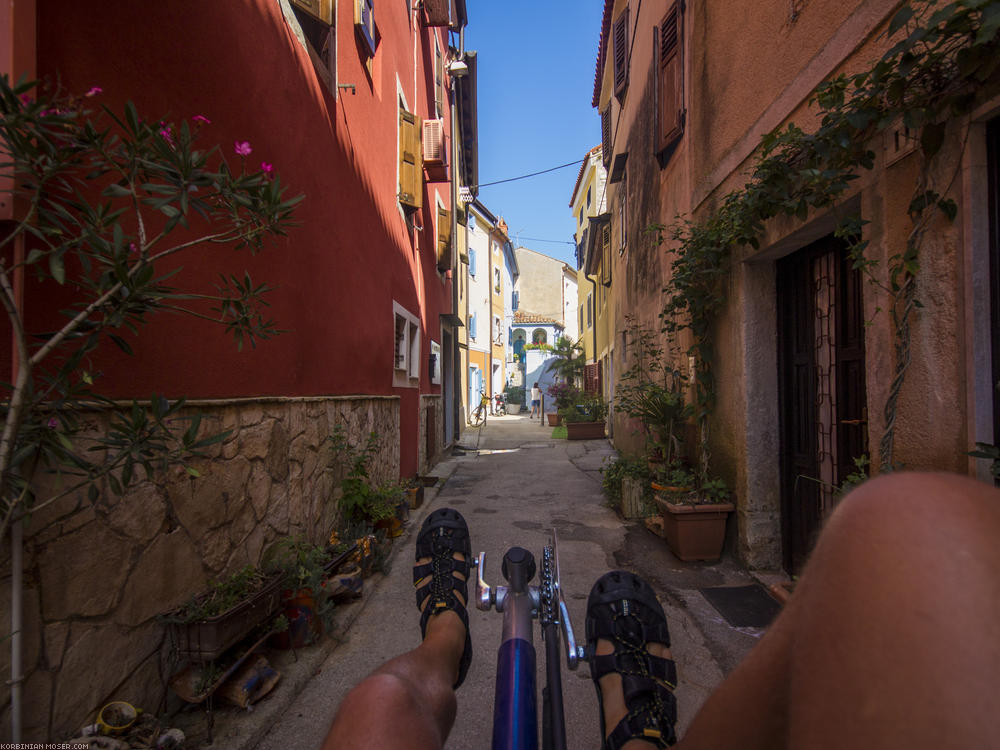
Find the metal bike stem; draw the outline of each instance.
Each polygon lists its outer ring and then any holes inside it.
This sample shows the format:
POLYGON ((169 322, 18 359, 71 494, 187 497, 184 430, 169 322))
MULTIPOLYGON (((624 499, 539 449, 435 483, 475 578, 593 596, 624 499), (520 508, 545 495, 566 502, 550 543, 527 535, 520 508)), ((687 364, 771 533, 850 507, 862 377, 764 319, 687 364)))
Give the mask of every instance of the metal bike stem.
POLYGON ((502 643, 498 649, 492 750, 538 750, 538 719, 536 701, 536 655, 532 640, 532 618, 535 606, 529 584, 535 573, 535 564, 531 552, 514 546, 504 556, 502 571, 509 584, 504 598, 496 602, 503 613, 502 643))

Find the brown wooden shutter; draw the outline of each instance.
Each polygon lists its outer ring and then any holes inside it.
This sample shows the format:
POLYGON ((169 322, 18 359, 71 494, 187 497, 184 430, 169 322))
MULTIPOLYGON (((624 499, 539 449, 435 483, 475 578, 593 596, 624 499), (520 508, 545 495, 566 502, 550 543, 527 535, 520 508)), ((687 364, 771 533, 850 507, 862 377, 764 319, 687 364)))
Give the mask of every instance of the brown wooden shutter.
POLYGON ((425 26, 450 26, 450 0, 423 0, 424 11, 426 15, 425 26))
POLYGON ((439 46, 435 45, 435 99, 436 113, 439 117, 444 111, 444 101, 443 64, 442 53, 439 46))
POLYGON ((591 394, 599 393, 600 385, 598 371, 599 363, 586 364, 584 370, 584 389, 586 393, 591 394))
MULTIPOLYGON (((606 286, 610 286, 612 278, 611 275, 611 255, 610 251, 611 243, 611 227, 610 222, 604 224, 602 228, 601 263, 601 283, 606 286)), ((624 221, 624 216, 619 219, 624 221)))
POLYGON ((399 203, 414 208, 421 208, 423 195, 422 182, 422 119, 400 107, 399 114, 399 162, 398 166, 399 178, 399 203))
POLYGON ((679 0, 675 0, 660 24, 658 78, 658 126, 657 153, 672 145, 683 134, 683 35, 681 6, 679 0))
POLYGON ((614 83, 614 92, 616 97, 623 97, 628 81, 628 72, 629 60, 628 56, 629 36, 629 10, 627 6, 614 24, 612 37, 613 43, 614 83))
POLYGON ((451 269, 452 263, 451 211, 440 206, 437 207, 438 216, 438 225, 437 264, 439 270, 443 271, 451 269))
POLYGON ((609 101, 608 107, 601 113, 602 139, 602 160, 605 167, 609 166, 612 154, 611 127, 611 106, 609 101))

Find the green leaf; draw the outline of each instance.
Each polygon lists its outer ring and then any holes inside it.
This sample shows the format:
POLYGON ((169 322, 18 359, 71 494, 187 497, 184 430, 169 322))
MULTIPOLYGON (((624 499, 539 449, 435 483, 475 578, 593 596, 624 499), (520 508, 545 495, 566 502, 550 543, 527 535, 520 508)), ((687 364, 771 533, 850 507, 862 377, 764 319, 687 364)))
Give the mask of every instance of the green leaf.
POLYGON ((130 196, 131 192, 119 183, 112 183, 105 188, 102 192, 102 195, 109 197, 116 197, 121 198, 130 196))
POLYGON ((91 503, 96 503, 99 498, 100 493, 96 485, 92 484, 88 488, 88 498, 91 503))
POLYGON ((192 467, 185 467, 187 474, 193 478, 198 478, 202 476, 199 471, 192 467))
POLYGON ((36 248, 32 248, 29 252, 25 262, 29 265, 37 262, 43 257, 44 253, 40 249, 36 248))
POLYGON ((65 268, 63 259, 60 253, 53 253, 49 255, 49 269, 53 279, 60 285, 64 284, 65 280, 65 268))
POLYGON ((921 147, 925 157, 929 159, 938 153, 944 141, 945 129, 945 122, 937 122, 925 125, 921 132, 921 147))
POLYGON ((992 3, 983 8, 980 27, 976 37, 976 44, 983 44, 992 41, 1000 29, 1000 4, 992 3))
POLYGON ((117 345, 120 350, 127 354, 131 356, 133 353, 133 351, 128 343, 122 338, 118 336, 113 334, 109 334, 109 338, 117 345))

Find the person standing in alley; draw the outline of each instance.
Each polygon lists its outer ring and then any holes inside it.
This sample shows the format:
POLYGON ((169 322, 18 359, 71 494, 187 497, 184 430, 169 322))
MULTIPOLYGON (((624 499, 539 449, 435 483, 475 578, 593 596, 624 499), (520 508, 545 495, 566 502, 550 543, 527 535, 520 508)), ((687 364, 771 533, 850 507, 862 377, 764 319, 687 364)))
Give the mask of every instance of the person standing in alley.
POLYGON ((538 382, 536 381, 531 390, 531 413, 529 419, 534 418, 537 413, 541 420, 541 391, 538 382))

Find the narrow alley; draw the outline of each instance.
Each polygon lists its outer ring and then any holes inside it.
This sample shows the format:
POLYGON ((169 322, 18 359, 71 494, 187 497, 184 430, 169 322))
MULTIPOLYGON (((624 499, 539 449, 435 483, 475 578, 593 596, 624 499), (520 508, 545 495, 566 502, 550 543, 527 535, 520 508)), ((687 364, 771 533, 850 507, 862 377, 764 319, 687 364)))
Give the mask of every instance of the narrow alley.
MULTIPOLYGON (((365 582, 370 587, 361 601, 347 606, 337 622, 353 618, 346 636, 320 665, 303 690, 293 697, 286 687, 256 706, 253 715, 225 708, 216 718, 216 746, 277 750, 287 748, 318 748, 340 701, 352 686, 384 661, 415 646, 420 637, 411 581, 415 536, 424 517, 434 509, 451 506, 460 510, 469 523, 474 553, 486 552, 485 579, 492 584, 502 583, 499 567, 504 551, 514 545, 525 547, 539 557, 552 527, 558 534, 563 584, 576 633, 582 644, 585 602, 593 581, 608 569, 619 567, 636 570, 653 584, 668 616, 680 678, 678 694, 681 733, 709 692, 759 638, 761 630, 731 628, 697 590, 704 587, 753 583, 753 579, 728 560, 718 564, 682 563, 671 555, 664 542, 637 523, 624 521, 603 503, 600 467, 614 453, 606 440, 570 441, 551 438, 551 430, 522 415, 490 418, 481 429, 466 432, 462 448, 435 468, 440 488, 412 516, 405 534, 393 547, 390 574, 365 582)), ((470 609, 474 656, 468 678, 458 693, 458 716, 447 746, 456 750, 486 747, 492 726, 496 650, 500 641, 502 615, 470 609)), ((574 673, 562 668, 569 747, 592 747, 599 732, 596 695, 585 663, 574 673)), ((544 683, 544 647, 535 628, 539 687, 544 683)))

